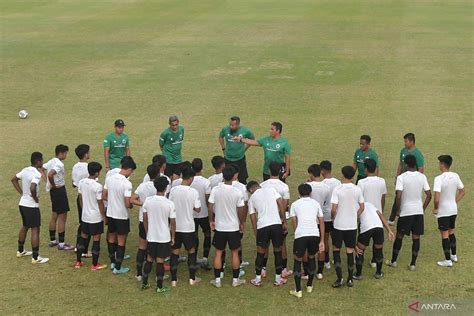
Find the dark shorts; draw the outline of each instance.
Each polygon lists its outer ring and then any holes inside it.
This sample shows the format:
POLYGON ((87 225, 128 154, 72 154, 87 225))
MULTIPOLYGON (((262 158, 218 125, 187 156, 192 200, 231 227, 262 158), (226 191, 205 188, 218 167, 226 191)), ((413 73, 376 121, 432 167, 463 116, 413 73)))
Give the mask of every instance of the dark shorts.
POLYGON ((167 176, 171 179, 173 174, 175 171, 180 169, 182 164, 180 163, 175 164, 171 163, 167 163, 166 166, 165 171, 164 169, 164 174, 167 176))
POLYGON ((304 236, 306 237, 301 237, 294 240, 293 247, 293 252, 296 257, 301 258, 305 255, 306 251, 307 251, 309 256, 314 256, 318 251, 319 247, 320 237, 314 236, 304 236))
POLYGON ((282 246, 283 242, 283 229, 281 224, 275 224, 277 225, 272 225, 257 229, 256 240, 256 245, 267 249, 271 240, 273 248, 282 246))
POLYGON ((81 225, 81 229, 82 233, 86 234, 90 236, 99 235, 103 233, 104 231, 104 224, 102 221, 98 223, 90 223, 82 222, 81 225))
POLYGON ((246 161, 246 157, 245 156, 241 159, 236 161, 232 161, 225 159, 225 165, 236 165, 238 168, 239 172, 238 181, 244 184, 247 184, 248 173, 246 161))
POLYGON ((376 227, 358 235, 358 242, 364 245, 364 246, 368 246, 370 243, 370 239, 372 239, 373 240, 373 244, 382 245, 384 241, 384 233, 383 228, 377 227, 376 227))
POLYGON ((70 209, 69 207, 68 198, 65 186, 56 189, 52 189, 50 190, 50 194, 52 206, 52 212, 54 212, 60 214, 68 212, 70 209))
POLYGON ((439 230, 444 231, 446 231, 450 229, 454 229, 455 227, 455 223, 457 215, 454 215, 446 217, 441 217, 437 219, 438 221, 438 226, 439 230))
POLYGON ((413 235, 423 235, 424 233, 424 215, 418 214, 420 215, 413 215, 401 217, 400 216, 397 222, 397 233, 402 233, 408 236, 409 236, 411 232, 413 235))
POLYGON ((241 244, 241 235, 239 231, 231 232, 223 232, 215 231, 212 243, 217 250, 225 250, 227 244, 228 244, 230 249, 233 250, 240 248, 241 244))
POLYGON ((187 233, 183 232, 176 232, 175 235, 175 242, 172 246, 172 249, 178 249, 182 248, 183 243, 186 250, 190 250, 196 246, 196 239, 195 232, 191 232, 187 233))
MULTIPOLYGON (((279 179, 284 182, 286 182, 286 179, 283 179, 283 176, 286 171, 286 163, 282 163, 281 166, 279 175, 279 179)), ((263 180, 265 181, 269 179, 270 179, 270 175, 268 174, 263 173, 263 180)), ((290 169, 289 176, 291 175, 291 171, 290 169)))
POLYGON ((39 208, 35 208, 23 206, 19 205, 19 209, 22 220, 22 225, 27 228, 33 228, 40 227, 41 225, 41 216, 39 208))
POLYGON ((138 229, 139 233, 139 237, 142 239, 146 240, 147 238, 146 231, 145 233, 145 228, 143 222, 139 222, 138 229))
POLYGON ((107 217, 108 221, 108 233, 114 233, 120 235, 125 235, 129 233, 130 231, 130 223, 129 219, 123 220, 125 219, 117 219, 109 217, 107 217))
POLYGON ((331 233, 331 237, 333 246, 337 248, 341 248, 343 241, 346 248, 354 248, 356 243, 357 231, 357 229, 353 230, 338 230, 335 227, 331 233))
POLYGON ((76 203, 78 211, 78 216, 79 224, 83 223, 82 222, 82 208, 80 202, 80 196, 78 195, 76 199, 76 203))
POLYGON ((152 257, 153 259, 157 258, 161 258, 163 259, 169 257, 171 252, 171 244, 170 242, 164 243, 152 242, 148 242, 147 247, 147 251, 148 255, 152 257))
POLYGON ((329 222, 324 222, 325 230, 325 234, 330 233, 334 230, 333 223, 332 221, 327 221, 329 222))
POLYGON ((208 217, 203 217, 205 218, 194 218, 195 225, 195 229, 196 235, 198 232, 198 228, 201 227, 201 228, 204 233, 209 233, 210 235, 211 230, 208 217))

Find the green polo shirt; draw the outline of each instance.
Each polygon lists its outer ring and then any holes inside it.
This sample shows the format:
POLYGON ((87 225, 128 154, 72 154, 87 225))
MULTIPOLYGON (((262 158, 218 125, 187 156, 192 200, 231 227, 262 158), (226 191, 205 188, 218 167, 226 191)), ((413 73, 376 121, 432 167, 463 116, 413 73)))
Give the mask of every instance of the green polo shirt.
POLYGON ((285 155, 291 155, 291 146, 285 138, 280 136, 278 139, 274 139, 270 136, 269 136, 258 139, 257 141, 262 147, 264 151, 264 158, 263 173, 269 175, 269 164, 273 161, 280 163, 285 163, 285 155))
POLYGON ((417 171, 420 167, 424 167, 424 157, 420 150, 416 147, 411 150, 409 150, 405 147, 403 147, 400 153, 400 160, 402 168, 401 169, 402 174, 405 170, 405 166, 404 159, 407 155, 411 155, 415 156, 416 160, 416 169, 417 171))
POLYGON ((354 156, 353 161, 357 165, 358 175, 361 177, 366 177, 367 175, 365 172, 365 166, 364 164, 366 159, 371 159, 375 160, 377 167, 379 167, 379 159, 377 154, 373 149, 369 148, 366 152, 358 148, 355 152, 354 156))
POLYGON ((166 163, 177 164, 182 162, 182 156, 181 152, 182 148, 182 143, 184 139, 184 127, 178 125, 178 129, 175 133, 171 128, 167 128, 161 133, 159 143, 162 148, 162 152, 166 159, 166 163))
POLYGON ((103 143, 104 148, 109 148, 109 159, 110 169, 112 169, 120 167, 120 163, 122 159, 126 154, 127 149, 129 146, 129 139, 127 134, 123 133, 121 135, 117 135, 117 134, 113 132, 108 134, 104 140, 103 143))
POLYGON ((237 161, 243 159, 245 155, 245 149, 246 145, 238 141, 233 141, 232 138, 236 136, 249 139, 255 139, 254 135, 249 128, 244 126, 240 126, 236 132, 231 130, 230 126, 225 126, 220 132, 219 136, 225 139, 225 146, 224 155, 227 160, 232 161, 237 161))

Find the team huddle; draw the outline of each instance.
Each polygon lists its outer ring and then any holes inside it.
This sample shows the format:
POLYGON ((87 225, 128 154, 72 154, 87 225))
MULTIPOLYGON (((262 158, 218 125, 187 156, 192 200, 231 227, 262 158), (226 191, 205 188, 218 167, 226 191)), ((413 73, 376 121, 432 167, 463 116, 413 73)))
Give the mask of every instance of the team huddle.
MULTIPOLYGON (((362 135, 351 165, 342 167, 340 176, 333 175, 331 161, 325 160, 307 167, 308 177, 297 189, 300 197, 290 204, 290 190, 286 182, 291 173, 291 145, 282 135, 282 123, 272 122, 269 136, 256 139, 250 129, 240 124, 240 118, 233 116, 217 137, 224 155, 211 157, 214 175, 207 178, 202 175, 204 161, 199 158, 184 162, 181 155, 185 132, 176 116, 170 116, 168 128, 161 133, 159 142, 162 153, 154 156, 140 185, 134 190, 129 178, 137 167, 132 155, 123 120, 115 120, 115 130, 104 139, 105 170, 100 162, 90 162, 90 147, 84 143, 76 147, 75 152, 79 160, 72 169, 72 183, 77 193, 76 201, 79 217, 76 246, 65 243, 66 216, 70 210, 64 177, 64 162, 70 149, 65 145, 56 145, 54 158, 44 163, 42 153, 31 153, 31 166, 24 168, 12 178, 12 183, 21 196, 19 207, 22 223, 19 234, 17 257, 32 256, 32 264, 48 263, 49 258, 39 256, 39 240, 41 221, 39 206, 40 181, 44 178, 51 200, 52 214, 49 226, 50 246, 59 250, 76 252, 75 268, 82 268, 84 258, 92 257, 91 270, 101 270, 109 267, 99 262, 101 238, 106 225, 107 252, 112 273, 118 275, 128 273, 131 268, 125 267, 127 238, 130 231, 130 209, 138 207, 138 248, 136 256, 136 278, 144 289, 150 288, 149 277, 155 263, 156 269, 156 293, 166 293, 171 289, 163 284, 169 270, 171 287, 178 287, 178 267, 180 262, 187 262, 189 285, 194 286, 202 281, 198 275, 199 269, 214 270, 214 278, 209 282, 219 289, 223 284, 227 248, 230 252, 233 288, 245 284, 245 269, 249 264, 242 257, 242 237, 250 231, 246 226, 249 217, 256 243, 255 276, 249 283, 259 288, 266 277, 269 252, 273 250, 275 273, 273 285, 278 287, 286 284, 289 277, 294 276, 295 288, 290 294, 299 298, 303 295, 301 281, 306 279, 306 293, 312 293, 314 279, 324 279, 324 269, 331 269, 330 250, 337 278, 332 287, 354 286, 354 281, 363 279, 364 254, 372 239, 371 266, 376 269, 374 278, 383 279, 384 227, 389 240, 393 242, 392 257, 384 263, 395 269, 404 236, 412 236, 412 257, 408 269, 415 272, 421 237, 424 233, 424 213, 432 198, 431 189, 424 173, 424 157, 415 144, 415 134, 405 134, 396 179, 395 196, 389 220, 383 215, 387 188, 385 180, 378 175, 380 165, 377 153, 370 146, 371 136, 362 135), (263 182, 249 181, 245 153, 252 146, 262 147, 264 155, 263 182), (293 248, 294 260, 292 270, 288 263, 288 226, 291 222, 294 233, 293 248), (341 252, 343 245, 347 256, 347 280, 343 278, 341 252), (27 231, 31 230, 31 252, 24 248, 27 231), (97 179, 105 172, 105 181, 103 185, 97 179), (188 257, 179 257, 183 246, 188 257), (210 260, 211 244, 214 248, 214 259, 210 260), (200 246, 199 229, 205 238, 200 246), (201 245, 202 257, 197 256, 201 245), (396 232, 391 231, 396 222, 396 232)), ((453 160, 448 154, 438 157, 441 174, 434 179, 434 209, 442 239, 444 259, 436 263, 441 267, 451 267, 457 262, 455 228, 458 204, 466 192, 458 174, 450 171, 453 160)))

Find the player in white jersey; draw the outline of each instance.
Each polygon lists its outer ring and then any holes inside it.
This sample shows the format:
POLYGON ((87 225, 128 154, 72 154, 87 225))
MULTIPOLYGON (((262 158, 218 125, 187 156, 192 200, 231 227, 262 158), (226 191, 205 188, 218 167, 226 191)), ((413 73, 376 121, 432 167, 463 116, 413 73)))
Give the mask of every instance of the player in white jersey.
POLYGON ((406 171, 397 177, 396 186, 396 214, 399 218, 397 222, 397 232, 395 241, 393 246, 392 259, 387 261, 386 264, 392 267, 397 267, 396 261, 401 248, 404 235, 408 236, 412 233, 412 258, 408 267, 410 271, 416 271, 416 262, 420 247, 420 236, 424 234, 424 212, 431 199, 431 191, 426 176, 420 172, 416 170, 416 158, 412 155, 408 155, 404 157, 405 169, 406 171), (426 196, 423 204, 422 197, 424 191, 426 196))
POLYGON ((32 255, 32 264, 40 264, 48 262, 50 258, 44 258, 39 255, 39 235, 41 223, 41 218, 39 206, 39 187, 42 176, 40 172, 43 164, 43 155, 39 152, 33 152, 31 155, 31 166, 25 168, 14 176, 11 181, 15 189, 21 196, 19 203, 19 209, 22 220, 22 225, 19 232, 18 243, 18 249, 16 255, 19 258, 32 255), (26 251, 24 248, 27 233, 30 228, 31 230, 31 241, 32 251, 26 251))
POLYGON ((215 156, 211 159, 211 163, 214 169, 215 169, 215 173, 208 178, 209 182, 210 180, 211 189, 223 182, 223 177, 222 172, 225 166, 225 161, 224 157, 220 156, 215 156))
POLYGON ((439 169, 443 173, 435 178, 433 190, 435 192, 434 201, 434 208, 433 212, 437 217, 438 223, 438 227, 440 231, 442 240, 442 247, 445 255, 445 259, 437 262, 438 265, 444 267, 452 267, 453 262, 458 262, 456 251, 455 223, 458 211, 458 204, 465 195, 464 185, 461 180, 458 174, 449 170, 454 159, 449 155, 442 155, 438 157, 439 163, 439 169))
MULTIPOLYGON (((168 196, 169 193, 171 188, 171 179, 163 173, 166 168, 166 157, 160 154, 158 154, 152 157, 152 164, 153 164, 157 165, 159 169, 159 173, 157 177, 161 176, 165 176, 169 183, 164 196, 168 196)), ((150 178, 147 172, 143 178, 143 182, 147 182, 150 181, 150 178)))
POLYGON ((100 242, 101 236, 104 230, 105 209, 102 198, 103 188, 101 184, 97 180, 102 169, 101 163, 92 162, 87 165, 89 177, 81 179, 77 185, 78 189, 80 207, 82 211, 81 218, 81 238, 78 243, 77 248, 75 268, 80 268, 83 264, 81 260, 82 256, 87 250, 86 246, 89 242, 91 235, 93 239, 92 256, 92 265, 90 269, 94 271, 106 268, 108 266, 99 263, 100 247, 100 242))

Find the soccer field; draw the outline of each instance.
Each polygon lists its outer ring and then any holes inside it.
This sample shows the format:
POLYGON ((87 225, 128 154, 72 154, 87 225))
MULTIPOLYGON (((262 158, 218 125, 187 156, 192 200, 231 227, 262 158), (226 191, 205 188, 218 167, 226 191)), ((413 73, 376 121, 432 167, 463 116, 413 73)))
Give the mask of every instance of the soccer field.
MULTIPOLYGON (((418 300, 441 302, 470 302, 474 300, 473 254, 474 206, 470 188, 474 187, 473 158, 473 6, 471 1, 437 1, 237 0, 60 0, 27 1, 5 0, 0 3, 1 63, 0 134, 2 138, 0 169, 0 198, 1 204, 0 309, 5 314, 45 313, 90 314, 324 314, 406 314, 408 304, 418 300), (411 241, 405 238, 396 269, 384 267, 385 279, 372 279, 373 270, 365 263, 363 281, 356 281, 354 288, 333 289, 334 269, 329 270, 322 281, 315 280, 315 291, 298 300, 287 294, 294 285, 293 279, 280 289, 272 287, 273 255, 269 259, 269 277, 260 289, 247 285, 237 288, 231 288, 231 269, 227 269, 222 289, 216 289, 209 284, 214 272, 200 271, 203 282, 194 288, 188 285, 186 264, 180 264, 178 287, 165 296, 157 296, 153 290, 141 291, 133 272, 118 277, 104 271, 75 270, 75 255, 48 248, 48 225, 51 214, 50 199, 41 183, 42 231, 40 253, 52 260, 46 265, 32 266, 29 258, 17 259, 14 255, 21 221, 17 206, 19 197, 10 184, 11 176, 29 164, 30 152, 41 151, 47 159, 53 157, 55 144, 64 143, 70 147, 66 168, 66 180, 71 208, 68 219, 66 240, 74 244, 78 220, 70 174, 76 159, 73 150, 80 143, 91 144, 92 159, 103 163, 102 139, 113 130, 114 119, 121 118, 126 122, 132 153, 139 167, 131 179, 135 188, 140 183, 153 154, 159 153, 158 137, 170 114, 177 114, 186 131, 183 153, 186 161, 198 156, 205 161, 204 173, 207 177, 213 172, 209 158, 222 152, 217 141, 218 133, 232 115, 237 115, 258 137, 267 135, 272 121, 283 122, 283 134, 292 145, 292 174, 289 181, 293 202, 297 197, 297 185, 307 179, 307 165, 326 159, 333 161, 334 174, 339 177, 341 167, 351 163, 360 135, 369 134, 381 161, 381 176, 387 180, 388 190, 385 214, 389 214, 394 192, 394 179, 404 133, 413 132, 426 161, 425 169, 431 187, 438 172, 437 155, 450 154, 455 158, 452 170, 461 174, 467 194, 460 205, 456 232, 460 262, 448 270, 435 265, 443 256, 440 237, 431 204, 426 211, 425 226, 416 273, 406 269, 411 257, 411 241), (21 121, 16 114, 23 109, 29 110, 29 118, 21 121)), ((128 239, 126 252, 133 259, 123 264, 134 271, 138 229, 138 210, 136 206, 131 212, 132 231, 128 239)), ((254 275, 255 239, 248 224, 244 242, 244 258, 251 263, 246 276, 247 284, 254 275)), ((250 148, 247 154, 250 178, 261 180, 262 148, 250 148)), ((101 261, 109 265, 104 235, 101 247, 101 261)), ((392 243, 385 241, 384 258, 391 256, 392 243)), ((346 258, 342 253, 343 272, 346 276, 346 258)), ((289 245, 290 251, 294 233, 290 230, 289 245)))

